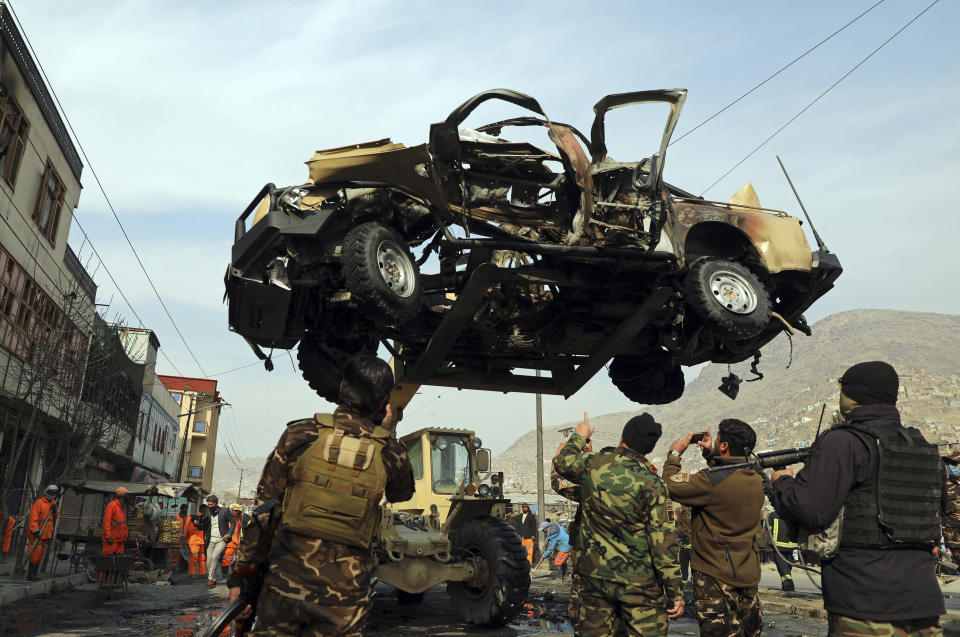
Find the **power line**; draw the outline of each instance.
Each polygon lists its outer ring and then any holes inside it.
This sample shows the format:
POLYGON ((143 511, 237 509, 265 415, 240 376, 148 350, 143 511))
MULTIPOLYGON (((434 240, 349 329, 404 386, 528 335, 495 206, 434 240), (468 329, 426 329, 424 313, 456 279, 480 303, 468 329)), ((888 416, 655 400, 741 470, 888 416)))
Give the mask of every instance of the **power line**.
POLYGON ((880 45, 848 71, 835 82, 804 107, 773 133, 764 140, 731 168, 701 192, 701 197, 731 173, 805 112, 855 71, 910 25, 941 0, 935 0, 880 45))
MULTIPOLYGON (((89 235, 85 230, 75 214, 70 215, 71 222, 76 224, 83 236, 85 243, 89 243, 92 251, 105 271, 109 279, 136 319, 140 327, 144 327, 144 323, 122 290, 93 243, 89 235)), ((36 255, 33 255, 16 232, 12 232, 27 252, 31 254, 36 267, 40 269, 61 295, 65 293, 45 269, 39 266, 36 255)), ((4 190, 5 194, 13 207, 24 221, 28 227, 33 227, 31 220, 26 217, 16 204, 11 196, 4 190)), ((27 141, 41 162, 45 162, 45 157, 37 148, 32 138, 28 134, 27 141)), ((163 357, 180 376, 184 375, 163 350, 157 350, 163 357)), ((51 251, 45 247, 44 248, 56 266, 61 276, 65 276, 63 270, 51 251)), ((34 227, 34 235, 37 239, 38 246, 42 244, 34 227)), ((4 219, 8 226, 13 230, 12 226, 4 219)), ((92 329, 92 323, 85 325, 92 329)), ((24 32, 21 24, 20 31, 24 32)))
POLYGON ((440 394, 419 406, 414 410, 407 415, 411 415, 417 413, 425 408, 432 403, 441 398, 451 391, 454 388, 449 388, 440 394))
POLYGON ((103 197, 146 278, 157 299, 181 340, 200 370, 204 377, 208 377, 206 373, 172 316, 154 284, 118 215, 80 141, 44 69, 19 19, 12 6, 10 6, 10 11, 17 23, 28 47, 36 62, 41 74, 46 82, 55 101, 90 171, 94 178, 103 197))
POLYGON ((255 366, 263 365, 261 361, 257 361, 252 363, 239 367, 231 369, 225 371, 212 374, 209 378, 215 378, 237 371, 245 369, 255 366))
POLYGON ((683 139, 709 122, 770 81, 784 71, 856 22, 865 15, 884 2, 886 0, 880 0, 812 47, 807 50, 771 75, 728 104, 712 115, 689 130, 679 137, 671 141, 669 147, 683 139))
MULTIPOLYGON (((87 241, 90 245, 91 249, 103 267, 113 285, 137 320, 141 328, 144 328, 144 323, 118 284, 107 266, 93 244, 85 230, 74 215, 71 220, 75 222, 87 241)), ((166 354, 158 348, 158 351, 177 373, 178 376, 183 376, 183 374, 166 354)))

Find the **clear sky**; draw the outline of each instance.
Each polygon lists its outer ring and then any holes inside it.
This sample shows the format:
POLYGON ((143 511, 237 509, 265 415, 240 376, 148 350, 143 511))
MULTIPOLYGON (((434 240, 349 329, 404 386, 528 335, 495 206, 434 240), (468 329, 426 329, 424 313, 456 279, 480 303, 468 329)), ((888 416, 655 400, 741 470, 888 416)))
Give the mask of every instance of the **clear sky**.
MULTIPOLYGON (((307 178, 304 162, 318 149, 388 137, 409 144, 425 142, 429 126, 473 94, 494 87, 514 88, 537 97, 550 117, 588 130, 594 103, 605 94, 652 88, 687 88, 690 92, 677 131, 682 134, 872 5, 874 1, 687 3, 583 2, 236 2, 15 0, 15 9, 101 181, 187 341, 209 374, 240 367, 256 360, 240 338, 228 332, 222 280, 229 259, 234 220, 264 183, 295 184, 307 178)), ((706 195, 724 200, 750 180, 764 205, 801 214, 773 157, 782 156, 822 236, 846 268, 836 288, 807 314, 813 320, 849 308, 885 308, 960 313, 960 262, 956 247, 960 226, 955 189, 960 171, 960 58, 955 30, 960 21, 960 4, 941 1, 706 195)), ((737 105, 669 149, 665 170, 667 181, 698 194, 932 1, 888 0, 737 105)), ((329 409, 307 386, 286 356, 277 356, 274 373, 255 366, 218 377, 224 398, 234 406, 221 417, 222 433, 245 456, 267 455, 287 421, 329 409)), ((87 166, 77 216, 126 295, 184 376, 201 375, 146 283, 87 166)), ((496 452, 534 425, 534 397, 424 388, 408 409, 401 432, 430 424, 474 428, 496 452)), ((596 414, 633 408, 601 374, 570 400, 544 397, 546 426, 573 419, 586 409, 596 414)), ((619 158, 634 160, 654 152, 656 143, 626 123, 612 151, 619 158)), ((110 312, 134 321, 100 267, 92 263, 100 303, 113 300, 110 312)), ((86 259, 92 253, 75 227, 69 241, 86 259)), ((161 358, 160 373, 175 373, 161 358)))

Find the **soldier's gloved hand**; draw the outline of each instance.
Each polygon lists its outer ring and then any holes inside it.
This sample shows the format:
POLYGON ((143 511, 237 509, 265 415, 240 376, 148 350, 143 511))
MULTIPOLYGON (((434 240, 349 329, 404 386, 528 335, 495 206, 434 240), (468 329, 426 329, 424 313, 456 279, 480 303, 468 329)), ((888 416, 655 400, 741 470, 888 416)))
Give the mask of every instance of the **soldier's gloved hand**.
POLYGON ((578 423, 573 433, 578 434, 588 440, 590 439, 595 430, 594 428, 590 426, 587 412, 584 410, 584 417, 582 422, 578 423))
POLYGON ((667 609, 668 618, 673 620, 677 619, 681 617, 684 611, 685 605, 685 601, 681 599, 674 603, 673 606, 667 609))

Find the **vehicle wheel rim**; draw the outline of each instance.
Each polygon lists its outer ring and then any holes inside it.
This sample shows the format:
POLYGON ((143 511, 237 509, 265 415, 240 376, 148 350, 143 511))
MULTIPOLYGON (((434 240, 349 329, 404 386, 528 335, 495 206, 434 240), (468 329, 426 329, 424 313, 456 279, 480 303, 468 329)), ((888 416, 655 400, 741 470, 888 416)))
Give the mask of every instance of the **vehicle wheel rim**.
POLYGON ((754 311, 758 305, 758 296, 754 288, 746 278, 735 272, 728 270, 719 270, 711 275, 710 284, 710 289, 715 300, 727 310, 736 314, 745 315, 754 311))
POLYGON ((379 271, 384 282, 398 297, 407 298, 413 295, 416 278, 413 265, 405 252, 392 241, 382 241, 377 248, 377 262, 379 271))

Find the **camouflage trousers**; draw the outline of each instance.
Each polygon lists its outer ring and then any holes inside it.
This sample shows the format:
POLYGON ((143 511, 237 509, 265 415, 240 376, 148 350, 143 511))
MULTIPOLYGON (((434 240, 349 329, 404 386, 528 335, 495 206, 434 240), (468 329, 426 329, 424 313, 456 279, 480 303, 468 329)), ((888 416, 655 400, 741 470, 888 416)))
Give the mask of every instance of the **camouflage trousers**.
POLYGON ((646 588, 625 585, 579 576, 577 583, 578 594, 577 615, 574 624, 576 634, 586 637, 603 637, 615 635, 622 629, 628 637, 643 637, 666 636, 668 632, 668 621, 666 611, 667 601, 660 588, 646 588))
POLYGON ((247 633, 253 637, 306 637, 310 636, 337 637, 361 637, 372 603, 372 592, 370 592, 356 604, 331 606, 317 604, 281 595, 276 591, 265 588, 258 601, 256 619, 253 632, 247 633))
POLYGON ((762 616, 757 587, 739 588, 718 581, 714 578, 694 570, 693 575, 695 604, 701 637, 756 637, 762 633, 762 616))
POLYGON ((942 637, 943 633, 938 617, 884 622, 856 619, 830 613, 828 620, 828 635, 840 637, 942 637))

